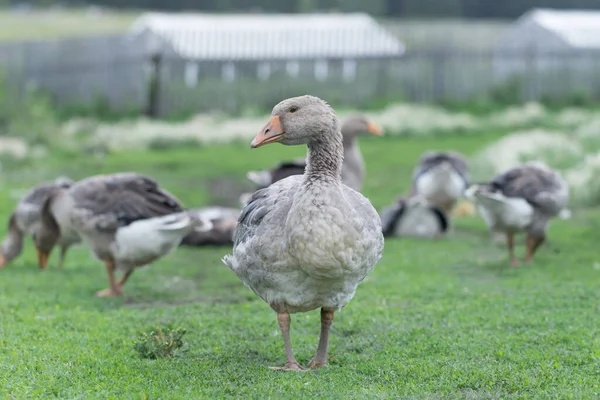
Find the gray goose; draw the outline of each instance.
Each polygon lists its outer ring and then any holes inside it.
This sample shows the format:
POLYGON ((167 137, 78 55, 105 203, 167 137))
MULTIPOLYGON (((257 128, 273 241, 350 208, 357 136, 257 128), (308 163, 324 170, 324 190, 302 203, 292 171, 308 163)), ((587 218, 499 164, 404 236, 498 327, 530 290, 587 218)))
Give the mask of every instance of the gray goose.
POLYGON ((286 362, 284 367, 272 367, 277 370, 305 370, 294 357, 290 340, 290 314, 321 308, 321 333, 315 357, 307 365, 311 368, 323 367, 327 362, 328 333, 335 313, 353 298, 357 287, 373 269, 382 255, 384 243, 379 215, 366 197, 342 183, 341 176, 343 152, 342 136, 334 110, 321 99, 307 95, 284 100, 273 108, 271 118, 250 144, 253 149, 276 141, 286 145, 308 145, 307 167, 304 174, 290 176, 254 193, 240 215, 234 238, 233 254, 224 257, 223 262, 252 290, 274 310, 284 339, 286 362))
POLYGON ((511 264, 516 267, 519 263, 514 254, 514 234, 521 232, 526 232, 526 248, 525 263, 531 262, 538 247, 545 241, 547 228, 551 219, 557 216, 566 209, 569 201, 569 188, 559 174, 541 162, 533 161, 507 171, 496 176, 491 182, 473 185, 467 189, 466 196, 475 202, 477 210, 492 232, 502 233, 506 235, 508 251, 511 264))
MULTIPOLYGON (((342 125, 341 130, 343 137, 343 141, 344 157, 342 167, 342 182, 355 190, 360 191, 364 179, 365 171, 364 161, 357 140, 357 136, 363 133, 367 133, 379 136, 383 135, 382 129, 363 115, 358 114, 349 116, 342 125)), ((247 175, 248 179, 257 184, 257 189, 264 188, 277 181, 292 175, 300 175, 304 173, 306 165, 306 159, 298 159, 281 163, 269 170, 263 171, 250 171, 247 175)))
POLYGON ((428 151, 422 155, 418 163, 413 172, 413 182, 412 195, 417 195, 423 198, 429 203, 435 206, 447 215, 450 215, 450 213, 468 186, 469 179, 468 172, 468 164, 462 155, 456 152, 450 151, 428 151))
POLYGON ((74 184, 69 188, 58 191, 48 198, 42 209, 42 222, 38 235, 38 251, 47 257, 64 229, 76 231, 98 259, 105 263, 109 281, 109 288, 96 293, 97 296, 106 297, 121 295, 125 283, 136 267, 140 267, 150 264, 175 249, 184 237, 194 229, 203 231, 211 228, 210 221, 205 221, 194 214, 183 210, 179 201, 150 178, 136 173, 118 173, 89 177, 74 184), (122 278, 117 282, 114 273, 118 270, 123 272, 122 278))
MULTIPOLYGON (((37 233, 41 223, 41 210, 44 203, 51 195, 57 191, 70 187, 73 182, 70 178, 64 177, 60 177, 55 180, 50 182, 44 182, 29 190, 19 202, 9 218, 7 235, 0 245, 0 268, 4 267, 12 260, 19 256, 22 250, 24 237, 27 235, 31 236, 35 242, 37 239, 37 233)), ((64 231, 57 242, 60 247, 60 257, 58 263, 57 268, 61 269, 63 265, 66 254, 69 248, 80 241, 79 237, 74 231, 68 232, 64 231)), ((38 258, 40 260, 40 267, 45 268, 47 260, 43 260, 45 255, 38 253, 38 258)))

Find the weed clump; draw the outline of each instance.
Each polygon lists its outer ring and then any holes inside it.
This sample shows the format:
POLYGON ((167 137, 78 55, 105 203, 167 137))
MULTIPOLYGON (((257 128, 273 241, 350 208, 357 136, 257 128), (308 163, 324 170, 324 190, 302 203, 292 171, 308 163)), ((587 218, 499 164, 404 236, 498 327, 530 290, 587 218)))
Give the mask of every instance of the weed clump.
POLYGON ((186 349, 183 340, 183 336, 187 333, 186 329, 178 327, 174 329, 158 327, 150 331, 140 332, 133 342, 133 346, 141 358, 152 359, 174 357, 181 355, 186 349))

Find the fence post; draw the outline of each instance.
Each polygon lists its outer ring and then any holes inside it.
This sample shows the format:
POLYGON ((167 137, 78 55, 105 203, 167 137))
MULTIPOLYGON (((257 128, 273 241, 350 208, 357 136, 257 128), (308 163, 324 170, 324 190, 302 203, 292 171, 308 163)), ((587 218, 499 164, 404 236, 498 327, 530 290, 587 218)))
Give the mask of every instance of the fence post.
POLYGON ((446 49, 441 48, 443 49, 435 50, 434 63, 433 90, 433 101, 441 101, 445 100, 446 95, 445 84, 445 73, 447 57, 448 55, 446 49))
POLYGON ((534 46, 528 46, 526 54, 526 70, 525 77, 526 81, 524 82, 525 92, 524 101, 531 101, 538 100, 538 90, 536 90, 538 86, 537 79, 540 79, 536 73, 536 57, 539 55, 534 46))
POLYGON ((160 112, 160 105, 161 73, 162 55, 156 52, 150 59, 151 64, 150 71, 150 79, 148 83, 148 97, 146 106, 145 115, 152 118, 158 117, 160 112))
POLYGON ((390 86, 388 70, 389 70, 389 58, 385 59, 383 56, 376 59, 377 80, 376 87, 376 92, 377 96, 381 99, 388 100, 389 92, 389 86, 390 86))

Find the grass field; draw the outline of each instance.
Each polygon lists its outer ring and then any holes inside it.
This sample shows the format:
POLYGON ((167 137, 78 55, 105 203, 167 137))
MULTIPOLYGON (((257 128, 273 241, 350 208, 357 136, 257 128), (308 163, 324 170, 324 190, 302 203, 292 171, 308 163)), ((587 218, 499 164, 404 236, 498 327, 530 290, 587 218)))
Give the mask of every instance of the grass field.
MULTIPOLYGON (((92 294, 108 285, 104 269, 84 248, 73 248, 62 271, 52 268, 57 256, 52 257, 50 271, 38 271, 31 242, 22 256, 0 273, 0 397, 8 399, 41 398, 98 399, 295 398, 359 399, 390 398, 428 399, 555 398, 591 399, 600 397, 600 343, 598 317, 600 310, 600 262, 597 241, 600 219, 599 210, 575 210, 573 219, 553 222, 548 244, 541 248, 533 265, 510 269, 504 247, 492 244, 481 219, 474 217, 459 218, 450 237, 439 241, 388 240, 380 263, 359 289, 350 304, 338 314, 332 328, 329 367, 304 373, 280 373, 266 367, 284 363, 283 344, 274 313, 219 262, 229 248, 181 249, 144 270, 136 272, 126 286, 124 299, 99 299, 92 294), (177 358, 142 360, 131 346, 136 333, 168 325, 185 327, 187 351, 177 358)), ((10 193, 61 173, 76 178, 98 173, 132 170, 152 175, 190 207, 213 203, 234 204, 234 198, 247 188, 244 177, 246 170, 270 166, 277 160, 303 155, 304 149, 275 145, 251 151, 246 143, 192 147, 160 151, 120 153, 100 158, 57 152, 49 162, 5 163, 1 178, 0 210, 7 216, 15 201, 10 193)), ((499 137, 491 135, 448 135, 441 138, 367 138, 360 143, 369 170, 364 192, 380 209, 408 187, 411 169, 423 150, 451 148, 472 154, 499 137)), ((293 316, 292 339, 298 361, 305 365, 313 355, 318 341, 319 316, 317 311, 293 316)))

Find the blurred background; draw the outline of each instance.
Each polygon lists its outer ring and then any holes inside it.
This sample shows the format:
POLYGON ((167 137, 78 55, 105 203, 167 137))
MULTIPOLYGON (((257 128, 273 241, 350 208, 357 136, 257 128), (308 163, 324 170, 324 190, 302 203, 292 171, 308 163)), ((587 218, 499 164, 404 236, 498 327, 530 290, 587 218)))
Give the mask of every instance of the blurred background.
POLYGON ((283 98, 309 93, 326 99, 342 117, 352 112, 366 113, 390 135, 439 137, 493 132, 497 147, 484 149, 483 139, 476 154, 468 154, 474 163, 474 179, 484 179, 529 158, 543 159, 563 172, 573 187, 582 187, 582 203, 595 204, 600 196, 593 180, 600 169, 600 140, 595 139, 600 123, 595 111, 600 99, 600 5, 596 0, 375 0, 368 2, 349 0, 242 1, 238 0, 144 0, 83 2, 42 0, 25 2, 0 0, 0 158, 22 159, 58 153, 59 149, 98 155, 125 148, 164 148, 176 143, 193 144, 236 139, 249 140, 270 109, 283 98))
POLYGON ((458 103, 472 101, 507 104, 535 100, 558 104, 593 102, 599 97, 600 2, 592 0, 515 0, 499 2, 489 0, 374 0, 367 3, 354 0, 297 0, 286 2, 268 0, 238 1, 143 0, 82 2, 41 0, 28 2, 0 1, 0 63, 11 98, 38 90, 69 115, 104 113, 117 116, 144 114, 154 117, 180 117, 215 109, 238 115, 253 109, 267 110, 280 99, 305 91, 323 97, 337 106, 372 108, 394 101, 458 103))

